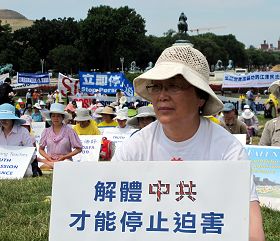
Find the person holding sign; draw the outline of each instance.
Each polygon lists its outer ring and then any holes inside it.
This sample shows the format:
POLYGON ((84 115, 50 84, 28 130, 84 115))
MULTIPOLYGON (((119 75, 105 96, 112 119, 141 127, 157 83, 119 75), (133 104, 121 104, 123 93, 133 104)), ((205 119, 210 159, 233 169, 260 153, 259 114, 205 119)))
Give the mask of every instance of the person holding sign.
MULTIPOLYGON (((22 126, 20 126, 26 122, 24 119, 21 119, 15 115, 15 107, 10 104, 6 103, 1 105, 0 106, 0 145, 7 146, 24 146, 33 147, 33 141, 27 129, 22 126)), ((32 169, 30 164, 24 176, 28 176, 32 175, 32 169)))
MULTIPOLYGON (((238 140, 222 127, 214 123, 203 116, 215 115, 223 109, 223 104, 209 86, 209 67, 206 59, 201 52, 189 45, 175 45, 164 50, 158 59, 154 67, 134 79, 134 89, 137 94, 147 100, 152 102, 156 114, 157 120, 142 129, 130 138, 124 141, 120 147, 117 149, 111 161, 180 161, 203 160, 249 160, 244 148, 238 140)), ((252 180, 250 202, 250 241, 264 241, 264 236, 261 213, 258 199, 253 181, 252 180)))
POLYGON ((97 129, 97 124, 92 118, 90 115, 89 110, 88 110, 84 108, 78 108, 76 112, 76 117, 73 119, 78 123, 72 127, 78 135, 100 135, 100 132, 98 128, 97 129))
POLYGON ((72 156, 76 155, 82 151, 82 144, 76 132, 70 127, 62 123, 66 115, 64 111, 65 106, 59 103, 53 103, 50 108, 50 116, 52 124, 50 127, 45 129, 42 134, 39 146, 39 153, 45 158, 41 160, 44 163, 41 168, 45 168, 52 169, 55 162, 68 160, 72 161, 72 156), (45 148, 48 148, 46 153, 45 148))

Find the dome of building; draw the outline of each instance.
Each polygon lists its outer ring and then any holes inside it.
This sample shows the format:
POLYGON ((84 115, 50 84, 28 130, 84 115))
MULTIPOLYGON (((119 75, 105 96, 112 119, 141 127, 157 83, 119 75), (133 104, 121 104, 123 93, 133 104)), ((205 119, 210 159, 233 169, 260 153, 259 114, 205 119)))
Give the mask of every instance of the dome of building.
POLYGON ((26 17, 19 13, 15 11, 6 9, 0 9, 0 19, 27 19, 26 17))

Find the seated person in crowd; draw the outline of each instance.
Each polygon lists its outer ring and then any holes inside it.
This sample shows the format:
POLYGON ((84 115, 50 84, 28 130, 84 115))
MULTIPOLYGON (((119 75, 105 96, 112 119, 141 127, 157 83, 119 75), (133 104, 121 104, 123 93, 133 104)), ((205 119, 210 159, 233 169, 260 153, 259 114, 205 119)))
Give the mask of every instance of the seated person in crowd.
POLYGON ((82 144, 76 132, 70 127, 64 124, 63 121, 66 115, 64 111, 65 106, 59 103, 53 103, 50 108, 51 126, 43 131, 40 142, 39 147, 39 153, 45 158, 41 160, 44 164, 43 164, 42 168, 51 169, 53 168, 55 162, 69 160, 71 161, 73 156, 81 152, 82 150, 82 144))
POLYGON ((238 114, 236 109, 233 103, 225 103, 224 105, 223 112, 223 116, 222 120, 225 124, 225 129, 229 131, 232 134, 246 134, 246 143, 249 144, 250 142, 250 138, 247 131, 247 127, 246 124, 238 119, 238 114))
POLYGON ((156 117, 153 106, 142 106, 137 109, 137 115, 133 117, 128 121, 128 125, 132 126, 132 127, 137 129, 141 129, 148 125, 156 120, 156 117))
POLYGON ((105 106, 101 112, 98 114, 102 116, 102 121, 98 124, 98 128, 113 127, 119 126, 118 125, 118 124, 114 119, 116 115, 115 110, 115 108, 111 106, 105 106))
POLYGON ((239 116, 239 120, 245 123, 247 128, 247 132, 249 136, 249 137, 256 136, 258 131, 259 123, 257 116, 249 109, 251 108, 245 108, 246 104, 244 107, 244 111, 242 112, 240 118, 239 116))
POLYGON ((76 112, 76 117, 73 119, 76 121, 76 125, 73 126, 73 128, 78 135, 100 135, 100 132, 97 126, 97 124, 92 118, 90 115, 89 110, 84 108, 78 108, 76 112))
POLYGON ((39 103, 35 103, 33 106, 33 113, 31 115, 32 120, 35 122, 41 122, 45 121, 45 120, 42 115, 40 111, 42 109, 39 103))
POLYGON ((127 120, 129 119, 128 116, 128 108, 126 107, 122 108, 124 109, 119 109, 116 114, 117 114, 115 118, 113 119, 116 120, 118 122, 118 126, 115 128, 126 129, 131 129, 131 126, 127 125, 127 120))
MULTIPOLYGON (((116 151, 111 161, 139 161, 144 163, 145 161, 181 161, 214 160, 218 161, 237 160, 249 160, 245 149, 240 142, 223 128, 215 124, 203 116, 214 115, 223 109, 223 104, 209 86, 209 65, 204 55, 200 52, 189 45, 174 45, 163 51, 153 68, 135 78, 133 82, 136 94, 153 103, 157 119, 131 137, 125 140, 116 151)), ((252 179, 251 184, 250 207, 250 226, 249 228, 250 236, 248 240, 253 241, 263 241, 265 240, 259 203, 254 183, 252 179)), ((227 105, 224 110, 229 112, 235 109, 227 105)), ((160 162, 156 165, 161 165, 160 162)))
MULTIPOLYGON (((33 141, 30 135, 28 130, 22 126, 20 126, 26 122, 24 119, 21 119, 15 115, 15 107, 10 104, 6 103, 1 105, 0 106, 0 145, 7 146, 26 146, 33 147, 33 141)), ((25 176, 31 176, 32 174, 31 160, 30 159, 30 164, 25 174, 25 176)))

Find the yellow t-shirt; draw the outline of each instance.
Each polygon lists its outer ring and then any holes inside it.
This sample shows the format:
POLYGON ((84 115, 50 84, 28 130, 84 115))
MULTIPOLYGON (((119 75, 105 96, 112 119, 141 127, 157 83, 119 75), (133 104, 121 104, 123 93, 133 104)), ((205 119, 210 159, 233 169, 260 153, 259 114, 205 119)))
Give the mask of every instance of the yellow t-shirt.
POLYGON ((81 128, 79 123, 77 123, 77 124, 73 126, 73 128, 78 135, 100 135, 100 132, 97 126, 97 124, 94 120, 90 120, 90 125, 85 128, 81 128))
POLYGON ((98 126, 99 127, 114 127, 118 126, 118 123, 115 121, 113 121, 109 123, 103 121, 99 123, 98 126))

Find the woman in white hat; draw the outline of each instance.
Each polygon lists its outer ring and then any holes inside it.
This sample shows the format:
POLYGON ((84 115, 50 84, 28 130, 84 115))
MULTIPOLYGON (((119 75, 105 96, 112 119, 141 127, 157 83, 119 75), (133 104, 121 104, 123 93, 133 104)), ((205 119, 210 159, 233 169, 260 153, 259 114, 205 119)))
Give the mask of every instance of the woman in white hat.
POLYGON ((102 123, 101 121, 98 125, 98 128, 101 128, 114 127, 118 126, 118 124, 114 119, 116 115, 115 110, 115 108, 111 106, 105 106, 101 112, 98 114, 102 116, 102 123))
POLYGON ((245 123, 246 124, 247 132, 250 138, 253 136, 257 135, 259 124, 259 122, 257 116, 248 108, 247 108, 241 113, 241 117, 240 115, 239 120, 245 123))
POLYGON ((137 129, 141 129, 148 125, 154 121, 156 120, 156 116, 154 110, 155 109, 151 106, 142 106, 137 109, 137 115, 133 117, 128 121, 128 125, 129 125, 137 129))
POLYGON ((31 116, 32 120, 35 122, 41 122, 45 121, 45 120, 42 115, 40 111, 42 109, 39 103, 35 103, 33 106, 33 112, 31 116))
POLYGON ((129 121, 128 114, 128 108, 126 107, 123 108, 118 110, 116 114, 116 117, 113 119, 117 121, 118 125, 116 128, 123 129, 131 129, 131 125, 130 127, 127 123, 128 119, 129 121))
MULTIPOLYGON (((6 103, 1 105, 0 106, 0 145, 6 146, 26 146, 33 147, 33 142, 31 137, 27 129, 22 126, 20 126, 26 122, 24 119, 21 119, 15 115, 15 107, 10 104, 6 103)), ((30 164, 26 172, 25 176, 29 176, 32 175, 32 169, 30 164)))
POLYGON ((76 125, 73 126, 73 128, 78 135, 100 135, 100 132, 97 126, 97 124, 92 118, 90 115, 89 110, 84 108, 78 108, 76 111, 76 117, 73 119, 76 121, 76 125))
MULTIPOLYGON (((206 59, 201 52, 189 45, 175 45, 164 50, 158 59, 154 67, 141 75, 134 79, 134 88, 136 93, 147 100, 152 102, 156 114, 157 120, 141 130, 130 138, 124 141, 114 154, 112 161, 173 161, 178 160, 182 161, 199 160, 244 160, 248 159, 245 149, 239 141, 222 127, 212 122, 203 116, 215 115, 223 109, 223 104, 209 86, 209 67, 206 59)), ((263 241, 264 237, 260 209, 258 199, 253 181, 252 182, 252 187, 250 207, 250 236, 251 240, 263 241)))
POLYGON ((59 103, 52 103, 50 110, 50 116, 52 124, 49 128, 44 129, 43 133, 42 133, 40 142, 39 147, 39 153, 45 158, 41 161, 45 164, 41 167, 45 168, 52 169, 55 162, 67 160, 72 160, 72 156, 76 155, 82 151, 82 144, 76 132, 70 127, 62 123, 66 114, 64 111, 65 106, 59 103), (47 151, 45 150, 47 147, 47 151))

